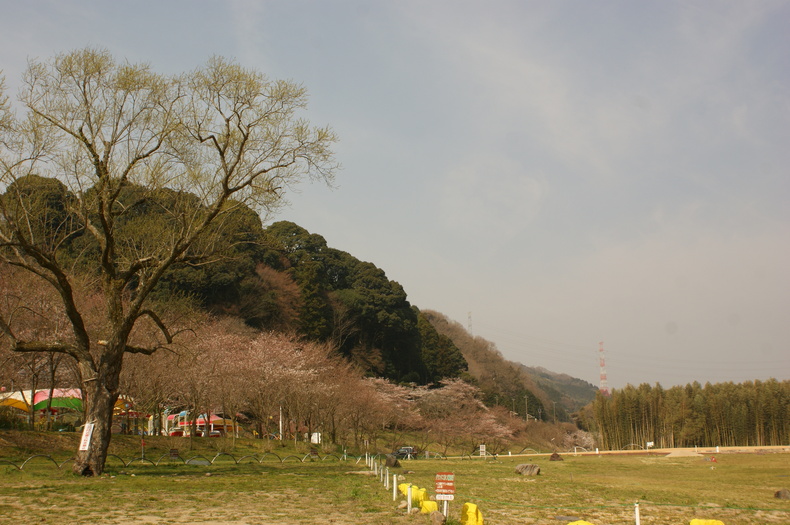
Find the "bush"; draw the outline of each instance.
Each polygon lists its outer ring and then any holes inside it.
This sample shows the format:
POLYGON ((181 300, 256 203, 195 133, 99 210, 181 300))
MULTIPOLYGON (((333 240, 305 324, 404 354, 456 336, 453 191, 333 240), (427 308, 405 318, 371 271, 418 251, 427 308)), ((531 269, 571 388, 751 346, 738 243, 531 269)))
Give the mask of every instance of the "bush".
POLYGON ((0 429, 9 430, 22 430, 27 428, 27 425, 24 419, 19 417, 19 410, 9 407, 0 407, 0 429))

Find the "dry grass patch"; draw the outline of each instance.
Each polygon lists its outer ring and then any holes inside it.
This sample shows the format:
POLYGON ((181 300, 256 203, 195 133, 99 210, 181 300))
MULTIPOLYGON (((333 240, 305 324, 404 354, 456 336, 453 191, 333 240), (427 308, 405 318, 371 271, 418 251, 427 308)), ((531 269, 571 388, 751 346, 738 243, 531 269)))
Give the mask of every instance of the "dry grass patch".
POLYGON ((433 488, 435 471, 453 471, 456 475, 456 510, 466 501, 477 503, 488 523, 515 524, 556 522, 557 517, 575 517, 599 524, 634 524, 634 503, 639 502, 641 524, 687 523, 694 517, 720 519, 728 525, 790 523, 790 502, 774 498, 774 492, 790 483, 790 454, 747 455, 743 454, 720 454, 714 463, 708 457, 612 456, 565 456, 563 462, 549 462, 546 456, 519 458, 501 456, 496 460, 442 461, 430 465, 422 461, 406 462, 405 468, 415 471, 406 478, 421 487, 433 488), (520 463, 537 463, 541 468, 541 475, 530 478, 514 476, 515 466, 520 463))

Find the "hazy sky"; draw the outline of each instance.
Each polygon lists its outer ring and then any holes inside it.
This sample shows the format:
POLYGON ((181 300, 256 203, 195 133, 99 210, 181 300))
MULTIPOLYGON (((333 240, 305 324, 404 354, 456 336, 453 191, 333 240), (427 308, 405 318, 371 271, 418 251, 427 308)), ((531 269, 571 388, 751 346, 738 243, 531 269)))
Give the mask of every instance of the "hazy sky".
POLYGON ((117 58, 148 62, 163 74, 192 70, 214 54, 233 58, 270 76, 303 82, 312 96, 307 116, 314 124, 330 124, 342 139, 335 149, 342 166, 335 191, 316 184, 289 196, 293 206, 279 215, 325 237, 329 245, 377 265, 405 288, 413 305, 440 311, 467 327, 471 315, 472 332, 494 342, 506 358, 599 383, 598 344, 603 340, 610 387, 659 382, 663 385, 790 377, 790 2, 786 1, 435 1, 420 0, 354 1, 20 1, 0 0, 0 65, 13 93, 28 60, 87 46, 108 48, 117 58))

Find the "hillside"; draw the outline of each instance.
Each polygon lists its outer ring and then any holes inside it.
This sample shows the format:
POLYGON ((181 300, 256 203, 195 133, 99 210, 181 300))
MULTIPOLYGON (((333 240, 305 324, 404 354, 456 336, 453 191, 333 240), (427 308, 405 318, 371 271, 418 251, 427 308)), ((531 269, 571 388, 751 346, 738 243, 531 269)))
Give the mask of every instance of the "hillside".
POLYGON ((566 374, 553 372, 541 367, 529 367, 525 365, 521 365, 527 374, 544 390, 548 392, 557 392, 561 398, 557 399, 556 395, 550 395, 550 398, 562 404, 565 409, 571 412, 575 411, 587 405, 594 400, 598 388, 594 385, 581 379, 575 378, 566 374))
MULTIPOLYGON (((264 228, 257 212, 237 202, 222 213, 221 223, 208 230, 200 244, 191 246, 180 260, 167 268, 147 297, 163 311, 172 311, 174 301, 189 303, 189 308, 239 318, 255 330, 294 333, 306 340, 328 344, 367 374, 405 383, 429 384, 464 373, 468 367, 459 351, 448 340, 442 339, 409 301, 403 287, 375 265, 328 246, 324 238, 288 221, 276 222, 264 228)), ((54 256, 87 282, 97 282, 96 254, 102 253, 99 241, 81 221, 76 196, 58 179, 30 175, 19 178, 5 194, 36 196, 43 219, 36 233, 56 250, 54 256), (67 235, 61 233, 61 225, 74 225, 67 235)), ((119 187, 113 230, 125 246, 162 246, 161 239, 177 238, 181 225, 176 219, 185 206, 199 215, 209 213, 196 195, 164 188, 153 191, 128 182, 119 187)), ((132 297, 146 281, 131 279, 126 292, 132 297)), ((100 190, 85 188, 87 196, 100 190)))
MULTIPOLYGON (((180 300, 211 313, 238 318, 256 330, 293 333, 308 341, 327 343, 366 374, 400 383, 434 384, 445 378, 463 377, 475 380, 484 391, 486 404, 503 406, 525 417, 568 420, 567 414, 590 402, 594 388, 567 377, 504 360, 493 343, 472 336, 437 312, 423 312, 409 302, 406 291, 373 263, 358 260, 351 254, 328 246, 324 237, 285 220, 264 227, 258 214, 245 206, 236 206, 223 215, 223 227, 209 233, 207 242, 182 262, 169 268, 150 295, 152 302, 171 304, 180 300)), ((71 205, 75 196, 58 180, 33 175, 18 179, 15 188, 42 200, 46 217, 57 218, 42 225, 42 236, 51 236, 59 258, 92 282, 97 270, 85 254, 99 253, 98 241, 84 228, 77 228, 62 240, 53 224, 79 224, 79 218, 71 205)), ((182 199, 200 208, 198 197, 165 189, 150 192, 129 182, 118 191, 119 210, 114 226, 117 234, 131 245, 155 243, 180 227, 172 220, 171 211, 182 199)), ((133 295, 137 281, 131 281, 128 292, 133 295)))
POLYGON ((480 337, 474 337, 459 323, 451 320, 439 312, 424 310, 423 314, 439 333, 449 337, 460 350, 469 365, 469 373, 475 380, 486 396, 485 402, 490 405, 502 405, 524 417, 527 408, 531 417, 549 421, 554 420, 555 410, 557 421, 569 421, 572 414, 590 403, 595 397, 596 387, 588 382, 560 373, 555 373, 542 368, 530 367, 506 360, 497 349, 495 344, 480 337))

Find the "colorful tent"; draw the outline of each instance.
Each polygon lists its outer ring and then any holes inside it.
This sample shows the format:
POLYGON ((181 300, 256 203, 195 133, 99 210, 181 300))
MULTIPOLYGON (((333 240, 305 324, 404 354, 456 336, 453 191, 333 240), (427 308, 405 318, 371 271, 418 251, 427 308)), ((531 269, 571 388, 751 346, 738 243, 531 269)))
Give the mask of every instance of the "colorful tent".
POLYGON ((50 407, 54 409, 64 408, 73 410, 82 411, 83 407, 81 390, 77 389, 53 389, 51 392, 52 395, 50 403, 50 390, 46 389, 37 391, 34 397, 34 402, 33 406, 34 410, 44 410, 50 407))
MULTIPOLYGON (((232 420, 212 414, 208 418, 206 414, 200 414, 195 421, 198 432, 211 431, 231 432, 235 430, 232 420)), ((180 413, 170 414, 167 417, 166 431, 172 435, 176 433, 179 435, 185 435, 184 431, 189 429, 193 425, 193 421, 189 420, 187 411, 181 411, 180 413)))
POLYGON ((26 412, 30 412, 29 404, 31 397, 31 392, 28 390, 23 393, 18 391, 10 392, 0 392, 0 406, 9 406, 26 412))
MULTIPOLYGON (((232 421, 213 414, 212 413, 208 419, 208 426, 212 428, 232 427, 232 421)), ((200 414, 197 418, 196 423, 197 427, 201 428, 206 426, 207 419, 206 414, 200 414)), ((188 427, 192 425, 192 421, 187 421, 185 418, 178 421, 178 425, 182 427, 188 427)))
MULTIPOLYGON (((31 411, 30 406, 32 400, 33 410, 45 410, 49 407, 54 410, 63 409, 68 409, 78 411, 83 411, 83 405, 82 394, 80 389, 39 389, 34 394, 31 390, 8 392, 0 392, 0 406, 9 406, 27 412, 31 411)), ((129 400, 121 399, 117 399, 115 406, 116 411, 128 410, 131 406, 129 400)))

